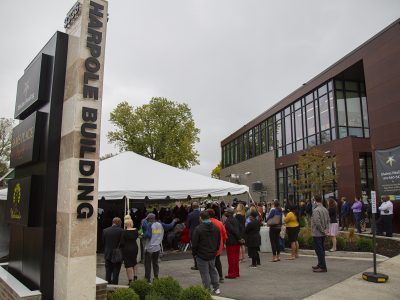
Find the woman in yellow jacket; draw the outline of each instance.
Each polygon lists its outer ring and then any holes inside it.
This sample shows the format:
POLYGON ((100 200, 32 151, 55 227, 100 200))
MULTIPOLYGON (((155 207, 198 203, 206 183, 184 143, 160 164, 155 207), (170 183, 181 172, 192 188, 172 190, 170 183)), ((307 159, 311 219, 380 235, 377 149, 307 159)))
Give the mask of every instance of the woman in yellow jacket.
POLYGON ((299 249, 298 236, 300 229, 299 223, 298 220, 298 215, 296 207, 293 205, 288 206, 289 212, 284 219, 284 222, 286 226, 286 230, 288 235, 288 239, 291 246, 291 257, 288 258, 288 260, 294 260, 294 259, 299 257, 298 252, 299 249))

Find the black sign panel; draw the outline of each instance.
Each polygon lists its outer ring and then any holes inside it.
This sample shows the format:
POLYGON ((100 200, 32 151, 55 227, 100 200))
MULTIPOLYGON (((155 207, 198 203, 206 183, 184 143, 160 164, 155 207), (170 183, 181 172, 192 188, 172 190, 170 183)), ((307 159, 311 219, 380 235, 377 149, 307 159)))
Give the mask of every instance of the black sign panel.
POLYGON ((8 222, 25 226, 28 226, 29 206, 31 198, 32 176, 23 178, 10 180, 8 183, 8 187, 7 206, 6 215, 8 222))
POLYGON ((384 150, 377 150, 375 154, 376 156, 377 177, 379 196, 388 196, 390 200, 400 200, 400 146, 395 148, 384 150))
POLYGON ((35 60, 25 71, 24 75, 18 81, 17 93, 14 118, 18 119, 23 119, 49 100, 49 78, 51 62, 51 56, 42 53, 35 60))
POLYGON ((13 168, 26 164, 39 161, 40 147, 44 133, 44 129, 46 114, 39 112, 35 112, 27 118, 14 128, 12 134, 12 138, 10 160, 10 167, 13 168))

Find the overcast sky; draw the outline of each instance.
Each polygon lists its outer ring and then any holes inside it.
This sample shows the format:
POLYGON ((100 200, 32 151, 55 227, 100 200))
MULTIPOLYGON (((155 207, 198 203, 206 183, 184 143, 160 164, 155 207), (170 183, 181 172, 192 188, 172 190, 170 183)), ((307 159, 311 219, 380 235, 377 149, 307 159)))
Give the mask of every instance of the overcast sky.
MULTIPOLYGON (((106 134, 112 127, 109 122, 109 114, 118 103, 125 100, 135 107, 147 103, 153 97, 166 97, 173 101, 189 103, 197 126, 201 130, 200 141, 196 147, 200 154, 200 165, 191 170, 208 176, 221 158, 220 141, 251 120, 400 17, 400 0, 390 0, 280 1, 254 0, 110 0, 106 52, 102 123, 101 154, 117 152, 116 148, 107 143, 106 134)), ((56 30, 64 31, 63 22, 66 14, 75 2, 67 0, 0 0, 1 55, 0 60, 0 117, 13 117, 17 82, 28 64, 56 30)))

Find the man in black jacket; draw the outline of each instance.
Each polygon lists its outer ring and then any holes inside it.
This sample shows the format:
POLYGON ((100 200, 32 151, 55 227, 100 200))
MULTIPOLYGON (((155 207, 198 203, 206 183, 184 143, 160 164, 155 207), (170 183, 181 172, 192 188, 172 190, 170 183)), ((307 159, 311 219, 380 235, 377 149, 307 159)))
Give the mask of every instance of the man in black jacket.
MULTIPOLYGON (((195 229, 199 224, 200 220, 200 210, 199 206, 197 202, 193 202, 192 205, 193 211, 188 215, 187 222, 187 227, 189 230, 189 236, 192 242, 192 236, 195 229)), ((197 263, 195 256, 193 254, 194 262, 194 266, 190 268, 193 270, 198 270, 197 263)))
POLYGON ((215 258, 219 248, 220 242, 220 233, 216 226, 212 224, 207 211, 203 211, 200 215, 201 222, 194 231, 192 237, 192 251, 197 261, 197 265, 201 276, 203 285, 206 289, 210 289, 210 281, 212 286, 213 291, 216 295, 220 295, 219 284, 219 276, 215 266, 215 258))
POLYGON ((117 285, 122 262, 114 263, 111 262, 112 250, 118 248, 119 242, 120 244, 121 237, 124 231, 121 227, 121 219, 117 217, 112 220, 112 226, 109 227, 103 230, 102 238, 104 247, 104 253, 106 273, 106 280, 109 284, 113 284, 117 285))

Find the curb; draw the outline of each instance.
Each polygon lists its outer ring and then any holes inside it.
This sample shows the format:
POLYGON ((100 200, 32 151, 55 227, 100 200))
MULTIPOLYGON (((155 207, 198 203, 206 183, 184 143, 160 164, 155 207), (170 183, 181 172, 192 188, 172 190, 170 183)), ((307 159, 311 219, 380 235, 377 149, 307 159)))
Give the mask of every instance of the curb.
MULTIPOLYGON (((327 257, 337 257, 342 258, 340 257, 355 258, 359 258, 372 259, 373 257, 373 253, 371 252, 359 252, 341 251, 337 251, 333 252, 325 251, 327 257)), ((313 250, 304 249, 300 249, 298 254, 309 255, 314 255, 315 257, 315 251, 313 250)), ((377 254, 377 259, 382 260, 386 260, 390 258, 379 254, 377 254)), ((289 252, 287 253, 290 253, 290 249, 288 248, 284 250, 289 252)))
POLYGON ((228 298, 217 296, 212 296, 212 299, 215 300, 236 300, 232 298, 228 298))

